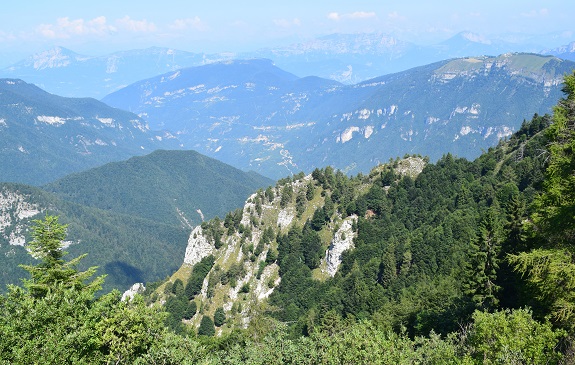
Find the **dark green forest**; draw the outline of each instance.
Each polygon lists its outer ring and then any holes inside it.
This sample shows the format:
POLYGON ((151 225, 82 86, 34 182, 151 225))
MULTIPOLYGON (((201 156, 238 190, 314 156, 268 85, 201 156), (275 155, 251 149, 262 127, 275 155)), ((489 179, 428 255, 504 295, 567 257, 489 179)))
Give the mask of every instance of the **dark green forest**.
MULTIPOLYGON (((11 286, 7 294, 0 297, 0 360, 6 363, 40 363, 66 359, 71 363, 220 364, 573 364, 575 361, 575 73, 565 77, 564 96, 557 104, 552 115, 535 115, 513 135, 472 162, 449 154, 427 166, 414 178, 396 173, 398 159, 369 174, 350 177, 329 167, 314 170, 308 190, 322 189, 326 201, 303 226, 264 239, 277 242, 277 252, 269 251, 266 260, 278 263, 282 280, 265 305, 253 314, 249 325, 215 337, 215 329, 227 321, 219 309, 213 317, 203 315, 198 332, 180 321, 203 311, 193 300, 214 262, 210 256, 194 266, 189 280, 172 283, 165 291, 171 299, 164 305, 149 305, 160 282, 148 286, 148 297, 122 301, 116 291, 96 298, 94 292, 104 278, 86 280, 94 270, 76 271, 77 258, 67 262, 53 247, 63 240, 57 219, 49 216, 36 222, 31 252, 42 258, 40 265, 24 267, 31 275, 21 286, 11 286), (337 215, 358 217, 352 228, 357 235, 352 250, 345 251, 337 275, 322 282, 311 275, 325 254, 318 235, 337 215)), ((222 223, 219 219, 206 224, 216 242, 223 229, 246 231, 231 212, 222 223)), ((282 195, 306 205, 306 195, 294 198, 287 187, 282 195)))

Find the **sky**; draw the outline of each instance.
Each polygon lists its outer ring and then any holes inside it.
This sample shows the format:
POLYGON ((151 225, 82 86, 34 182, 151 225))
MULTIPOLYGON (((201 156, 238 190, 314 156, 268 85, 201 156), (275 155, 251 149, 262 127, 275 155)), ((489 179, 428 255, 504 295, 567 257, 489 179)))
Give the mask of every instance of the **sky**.
POLYGON ((439 0, 435 1, 395 0, 247 0, 239 1, 153 0, 93 0, 89 1, 51 0, 4 1, 0 15, 0 66, 13 63, 34 53, 61 46, 82 54, 96 56, 118 51, 156 46, 201 53, 252 51, 259 48, 285 45, 335 33, 381 32, 417 44, 438 43, 462 31, 471 31, 488 39, 501 38, 512 41, 529 39, 547 49, 575 41, 575 1, 569 0, 534 1, 530 0, 439 0))

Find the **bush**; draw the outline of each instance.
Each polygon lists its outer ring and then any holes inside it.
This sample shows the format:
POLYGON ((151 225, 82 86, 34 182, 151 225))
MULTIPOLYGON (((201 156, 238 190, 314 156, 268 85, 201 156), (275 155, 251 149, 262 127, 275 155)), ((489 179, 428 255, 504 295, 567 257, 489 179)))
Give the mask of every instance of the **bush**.
POLYGON ((530 311, 526 309, 518 309, 512 311, 508 310, 491 313, 476 311, 473 315, 474 322, 471 328, 468 339, 469 343, 474 350, 473 357, 485 364, 508 363, 543 364, 556 363, 560 355, 554 351, 560 337, 564 335, 563 331, 553 330, 550 323, 540 323, 533 319, 530 311))
POLYGON ((250 287, 249 283, 246 283, 241 287, 240 292, 243 293, 249 293, 250 289, 250 287))

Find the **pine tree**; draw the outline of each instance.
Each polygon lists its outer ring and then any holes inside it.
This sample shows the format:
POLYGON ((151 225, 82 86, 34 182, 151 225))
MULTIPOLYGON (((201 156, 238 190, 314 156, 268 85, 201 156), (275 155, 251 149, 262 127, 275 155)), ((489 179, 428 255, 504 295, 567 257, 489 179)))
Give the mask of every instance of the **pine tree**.
POLYGON ((553 122, 546 132, 549 142, 549 164, 546 171, 543 192, 534 202, 535 211, 531 218, 528 231, 539 245, 534 250, 509 256, 509 260, 516 270, 527 276, 529 282, 537 289, 539 299, 548 306, 548 309, 556 323, 571 330, 575 330, 575 152, 575 72, 565 77, 563 90, 565 95, 554 109, 553 122))
POLYGON ((208 316, 204 315, 202 318, 200 325, 198 329, 198 335, 203 336, 214 336, 215 334, 215 330, 214 321, 208 316))
POLYGON ((96 272, 97 267, 92 267, 87 270, 79 273, 76 268, 79 263, 86 255, 82 255, 67 262, 62 258, 68 253, 62 249, 66 235, 67 225, 60 224, 57 216, 52 216, 47 214, 43 220, 34 220, 34 225, 32 229, 32 234, 33 240, 26 246, 32 256, 41 260, 41 263, 35 266, 31 265, 20 265, 31 274, 31 278, 25 281, 25 285, 34 297, 42 297, 46 295, 57 288, 58 290, 72 288, 79 290, 87 287, 95 291, 99 289, 103 281, 103 277, 98 278, 91 283, 84 282, 96 272))
POLYGON ((217 328, 218 327, 222 326, 225 322, 226 318, 225 313, 223 307, 218 307, 215 312, 214 315, 214 324, 217 328))
POLYGON ((492 309, 496 307, 499 301, 496 295, 500 288, 496 283, 502 237, 501 234, 501 225, 497 216, 496 208, 491 207, 487 212, 480 225, 477 241, 472 243, 470 247, 469 259, 466 270, 466 280, 463 286, 465 292, 471 299, 478 309, 492 309))

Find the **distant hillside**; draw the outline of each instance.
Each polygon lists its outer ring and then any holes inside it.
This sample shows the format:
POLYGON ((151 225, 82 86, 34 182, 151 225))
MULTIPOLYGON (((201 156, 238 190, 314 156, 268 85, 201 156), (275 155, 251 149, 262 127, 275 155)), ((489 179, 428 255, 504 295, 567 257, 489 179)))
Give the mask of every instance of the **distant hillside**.
POLYGON ((247 197, 256 190, 274 184, 273 180, 264 177, 255 173, 247 173, 193 151, 167 151, 159 150, 145 156, 134 157, 126 161, 111 163, 89 170, 67 176, 43 187, 48 191, 55 193, 63 199, 84 205, 147 219, 176 226, 190 227, 198 225, 204 220, 223 215, 229 211, 241 206, 247 197))
POLYGON ((9 283, 17 284, 25 272, 17 266, 23 263, 29 263, 31 260, 23 245, 31 239, 30 234, 31 220, 41 218, 47 213, 59 215, 61 223, 69 224, 68 233, 67 249, 72 257, 89 253, 82 263, 82 267, 99 266, 98 274, 108 274, 104 289, 108 291, 113 288, 126 289, 135 281, 157 280, 164 277, 178 267, 182 261, 176 257, 183 257, 190 229, 179 226, 167 224, 141 218, 88 207, 65 201, 38 188, 19 184, 0 183, 0 265, 0 290, 5 292, 5 285, 9 283))
POLYGON ((303 77, 312 75, 334 80, 347 84, 353 84, 382 75, 404 71, 408 69, 451 58, 471 56, 494 55, 510 52, 533 52, 539 50, 537 46, 526 44, 514 44, 494 39, 490 39, 480 35, 469 32, 461 32, 442 42, 432 45, 419 45, 402 40, 385 33, 375 32, 371 33, 347 34, 331 34, 306 41, 281 47, 268 48, 239 54, 238 57, 251 58, 255 57, 268 58, 274 61, 277 66, 303 77))
POLYGON ((298 78, 274 66, 271 61, 261 60, 232 61, 185 69, 138 82, 102 99, 111 105, 138 113, 154 127, 166 129, 177 135, 185 146, 243 169, 250 169, 275 178, 328 165, 351 173, 368 171, 373 165, 407 153, 429 156, 433 161, 448 151, 465 158, 473 158, 519 128, 521 121, 537 113, 548 113, 561 95, 562 76, 575 68, 574 62, 533 54, 506 54, 496 57, 472 57, 448 60, 373 79, 354 85, 343 85, 333 81, 314 77, 298 78))
POLYGON ((145 121, 134 114, 110 107, 94 99, 86 98, 66 98, 50 94, 33 85, 14 79, 0 79, 0 130, 2 137, 0 141, 0 181, 15 182, 40 185, 73 172, 82 170, 112 161, 120 160, 136 155, 147 153, 159 148, 179 148, 179 144, 173 136, 162 132, 152 132, 145 121))
POLYGON ((542 51, 543 54, 546 54, 556 56, 556 57, 568 60, 575 61, 575 42, 572 42, 568 44, 563 46, 552 49, 542 51))

